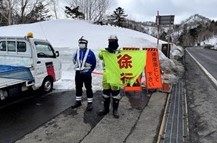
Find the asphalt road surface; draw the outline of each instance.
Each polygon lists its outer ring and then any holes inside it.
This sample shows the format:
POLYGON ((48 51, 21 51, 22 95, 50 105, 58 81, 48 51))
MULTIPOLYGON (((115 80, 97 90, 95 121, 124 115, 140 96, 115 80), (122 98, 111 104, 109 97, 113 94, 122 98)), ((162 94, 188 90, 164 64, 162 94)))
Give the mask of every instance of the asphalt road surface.
POLYGON ((205 69, 209 71, 211 75, 215 77, 216 80, 217 78, 217 51, 213 50, 205 49, 202 47, 192 47, 187 49, 191 54, 192 56, 196 58, 196 59, 205 69))
MULTIPOLYGON (((51 93, 46 95, 42 95, 38 92, 27 92, 22 94, 22 99, 16 100, 16 102, 12 101, 8 101, 8 103, 1 104, 0 109, 0 143, 9 143, 14 142, 44 124, 51 119, 55 117, 71 106, 75 101, 75 91, 55 91, 51 93), (30 98, 26 98, 26 97, 31 94, 30 98)), ((97 116, 95 112, 95 114, 92 113, 87 116, 86 122, 94 126, 100 121, 102 117, 97 116)), ((95 96, 94 109, 97 110, 102 107, 97 106, 101 100, 99 95, 102 93, 96 91, 95 96)), ((82 106, 86 106, 85 98, 82 106)))
MULTIPOLYGON (((195 143, 216 143, 217 139, 217 91, 214 85, 199 67, 196 63, 186 51, 185 58, 185 63, 186 73, 185 71, 187 102, 188 100, 189 124, 190 142, 195 143)), ((196 59, 215 77, 217 77, 217 51, 214 51, 201 48, 194 48, 192 47, 187 49, 194 57, 196 59)))

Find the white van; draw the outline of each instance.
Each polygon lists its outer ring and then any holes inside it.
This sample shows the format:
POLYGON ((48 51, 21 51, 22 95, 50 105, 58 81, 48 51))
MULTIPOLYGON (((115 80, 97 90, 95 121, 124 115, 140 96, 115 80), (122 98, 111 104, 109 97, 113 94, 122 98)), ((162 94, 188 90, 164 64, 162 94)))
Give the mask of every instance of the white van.
POLYGON ((53 83, 61 78, 61 62, 57 57, 59 56, 59 52, 54 50, 50 43, 46 40, 34 39, 32 33, 28 33, 28 36, 22 37, 0 37, 0 94, 1 100, 8 96, 8 93, 13 93, 14 88, 22 91, 27 89, 31 87, 35 90, 40 88, 46 93, 52 91, 53 87, 53 83))

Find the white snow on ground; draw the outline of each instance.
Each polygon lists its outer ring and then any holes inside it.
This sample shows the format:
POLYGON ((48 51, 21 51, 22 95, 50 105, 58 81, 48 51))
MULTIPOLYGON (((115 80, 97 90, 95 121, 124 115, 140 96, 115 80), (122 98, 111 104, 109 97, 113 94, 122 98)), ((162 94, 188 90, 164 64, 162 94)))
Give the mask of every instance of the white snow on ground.
MULTIPOLYGON (((95 25, 88 21, 63 19, 61 20, 57 20, 40 22, 31 24, 24 24, 8 26, 0 27, 0 36, 25 36, 29 32, 33 32, 35 38, 42 39, 46 39, 52 44, 54 48, 60 52, 60 59, 62 63, 62 77, 59 81, 54 84, 55 89, 75 89, 74 78, 74 67, 72 63, 72 55, 78 47, 78 39, 82 36, 88 40, 88 47, 93 50, 97 58, 97 65, 95 70, 96 74, 93 74, 93 90, 98 90, 102 89, 101 85, 102 77, 102 64, 98 57, 98 52, 102 49, 106 48, 108 43, 107 41, 109 36, 113 34, 117 35, 119 39, 119 47, 134 47, 157 48, 157 39, 149 35, 139 32, 124 28, 117 27, 105 25, 95 25)), ((185 70, 180 63, 172 59, 182 57, 184 52, 182 47, 174 45, 171 49, 171 59, 168 59, 159 49, 159 56, 161 64, 162 71, 169 69, 170 73, 169 77, 171 82, 175 82, 178 78, 180 72, 181 73, 185 70)), ((160 44, 165 43, 164 41, 160 41, 160 44)))

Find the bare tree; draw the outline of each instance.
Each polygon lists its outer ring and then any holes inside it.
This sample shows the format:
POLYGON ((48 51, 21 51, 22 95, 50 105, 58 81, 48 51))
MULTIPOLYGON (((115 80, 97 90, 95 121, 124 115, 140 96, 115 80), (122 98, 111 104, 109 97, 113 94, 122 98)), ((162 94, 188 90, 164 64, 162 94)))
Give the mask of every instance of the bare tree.
POLYGON ((2 0, 1 3, 2 4, 0 10, 1 16, 5 18, 7 21, 7 25, 9 25, 13 24, 12 16, 14 7, 15 5, 15 0, 2 0))
POLYGON ((105 15, 107 8, 108 10, 109 4, 109 0, 98 0, 98 3, 100 4, 96 5, 95 9, 96 7, 96 11, 98 11, 97 15, 96 16, 97 20, 96 18, 95 21, 98 20, 102 20, 104 15, 105 15))
MULTIPOLYGON (((49 10, 44 7, 49 7, 50 9, 54 11, 55 16, 57 19, 57 5, 58 0, 0 0, 0 20, 4 21, 4 25, 9 25, 23 23, 28 23, 30 14, 31 15, 33 15, 33 12, 39 10, 40 8, 40 11, 41 15, 39 14, 37 15, 42 17, 37 18, 42 20, 47 18, 51 16, 46 16, 46 13, 47 15, 49 10)), ((32 18, 31 21, 34 21, 32 18)), ((36 12, 35 17, 37 14, 36 12)))
POLYGON ((70 6, 70 7, 74 8, 78 6, 79 6, 79 10, 83 13, 84 13, 85 17, 86 20, 97 21, 103 20, 102 19, 105 14, 105 13, 109 6, 109 0, 68 0, 66 1, 70 6))
POLYGON ((58 19, 58 13, 57 15, 58 11, 58 0, 50 0, 50 2, 49 2, 51 7, 51 11, 53 11, 56 19, 58 19))
POLYGON ((17 1, 16 6, 14 9, 16 16, 17 19, 18 17, 17 22, 18 23, 25 23, 27 19, 26 18, 27 15, 31 13, 36 6, 40 3, 43 3, 46 7, 49 4, 50 0, 15 0, 17 1))
POLYGON ((26 14, 33 9, 31 5, 33 5, 32 1, 31 3, 30 0, 18 0, 17 2, 15 12, 16 10, 16 15, 19 15, 19 23, 24 23, 25 22, 25 18, 24 20, 26 14))

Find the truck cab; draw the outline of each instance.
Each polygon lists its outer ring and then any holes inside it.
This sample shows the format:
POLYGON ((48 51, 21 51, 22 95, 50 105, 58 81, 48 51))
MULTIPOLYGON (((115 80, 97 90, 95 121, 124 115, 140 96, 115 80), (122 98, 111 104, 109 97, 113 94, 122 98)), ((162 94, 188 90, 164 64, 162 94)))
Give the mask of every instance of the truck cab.
MULTIPOLYGON (((59 52, 55 51, 51 44, 46 40, 37 39, 33 38, 32 32, 27 35, 28 36, 22 37, 0 37, 0 67, 4 68, 10 66, 10 69, 14 69, 11 67, 24 67, 25 71, 22 76, 22 73, 18 73, 15 71, 8 73, 7 74, 7 70, 3 70, 6 72, 0 72, 0 80, 2 80, 6 78, 12 81, 23 80, 22 89, 25 89, 31 86, 35 90, 40 88, 46 93, 52 91, 53 87, 53 83, 61 78, 61 63, 59 59, 58 60, 59 52), (26 69, 29 71, 28 79, 24 76, 27 76, 26 69), (29 78, 31 75, 32 79, 29 78)), ((13 84, 8 87, 7 84, 3 85, 0 84, 0 90, 4 91, 4 89, 8 90, 13 84)), ((0 81, 2 84, 4 83, 0 81)))

